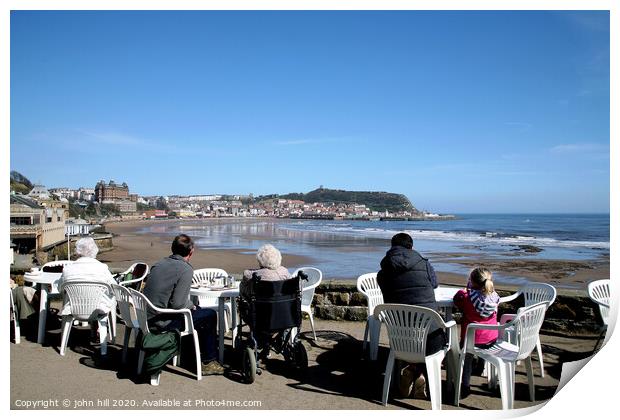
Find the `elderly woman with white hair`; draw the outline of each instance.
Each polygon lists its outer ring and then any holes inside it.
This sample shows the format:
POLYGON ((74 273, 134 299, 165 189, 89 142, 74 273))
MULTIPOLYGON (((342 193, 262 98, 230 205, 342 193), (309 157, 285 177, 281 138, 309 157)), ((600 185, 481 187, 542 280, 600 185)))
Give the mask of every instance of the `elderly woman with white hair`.
POLYGON ((276 281, 285 280, 292 277, 287 268, 281 266, 282 258, 280 251, 271 244, 265 244, 258 249, 256 256, 260 268, 255 270, 245 270, 243 276, 243 280, 250 280, 254 274, 260 277, 261 281, 276 281))
MULTIPOLYGON (((93 238, 87 237, 79 239, 76 243, 76 252, 80 257, 71 264, 65 265, 59 283, 59 290, 62 290, 63 284, 73 281, 82 281, 103 282, 109 284, 116 283, 107 265, 102 263, 96 259, 99 250, 93 238)), ((115 301, 113 296, 107 296, 103 295, 98 309, 104 312, 110 312, 115 306, 115 301)), ((69 315, 71 310, 69 303, 66 301, 60 315, 69 315)))
MULTIPOLYGON (((287 268, 281 266, 282 258, 280 251, 271 244, 265 244, 258 249, 256 256, 260 268, 253 270, 244 270, 243 279, 240 286, 240 294, 243 296, 251 293, 251 280, 254 274, 260 277, 260 281, 278 281, 290 279, 292 277, 287 268)), ((271 334, 266 334, 258 335, 256 338, 259 349, 259 358, 264 360, 268 358, 270 349, 268 344, 270 340, 271 334)))

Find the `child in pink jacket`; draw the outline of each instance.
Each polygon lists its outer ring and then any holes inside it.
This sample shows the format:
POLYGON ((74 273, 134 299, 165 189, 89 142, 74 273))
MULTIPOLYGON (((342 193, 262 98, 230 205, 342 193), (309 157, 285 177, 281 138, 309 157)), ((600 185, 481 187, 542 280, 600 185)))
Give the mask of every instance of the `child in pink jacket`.
MULTIPOLYGON (((491 272, 485 268, 477 267, 470 273, 467 288, 456 293, 453 299, 456 307, 462 311, 463 315, 461 326, 461 347, 463 346, 467 328, 470 323, 477 323, 497 325, 497 309, 499 302, 499 295, 495 292, 491 272)), ((498 330, 476 330, 474 342, 476 347, 483 348, 488 348, 494 344, 498 337, 498 330)), ((464 361, 462 380, 462 388, 461 397, 463 398, 470 394, 470 379, 472 370, 473 354, 467 354, 464 361)))

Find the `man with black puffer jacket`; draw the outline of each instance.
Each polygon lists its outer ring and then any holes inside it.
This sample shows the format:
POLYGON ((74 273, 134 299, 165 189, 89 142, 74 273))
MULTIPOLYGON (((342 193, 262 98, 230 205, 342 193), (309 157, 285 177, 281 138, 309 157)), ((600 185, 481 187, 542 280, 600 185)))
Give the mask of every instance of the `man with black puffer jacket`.
MULTIPOLYGON (((403 233, 398 233, 391 240, 391 247, 387 252, 380 264, 381 268, 377 275, 377 281, 382 292, 385 303, 392 303, 422 306, 437 311, 438 307, 435 298, 434 289, 438 287, 435 271, 429 261, 413 249, 413 241, 410 235, 403 233)), ((399 387, 402 396, 407 397, 413 388, 413 398, 427 398, 426 383, 423 373, 423 366, 412 365, 399 369, 400 376, 399 387), (417 378, 414 386, 412 381, 417 378)), ((445 345, 446 339, 443 330, 437 326, 427 335, 426 356, 435 353, 445 345)))

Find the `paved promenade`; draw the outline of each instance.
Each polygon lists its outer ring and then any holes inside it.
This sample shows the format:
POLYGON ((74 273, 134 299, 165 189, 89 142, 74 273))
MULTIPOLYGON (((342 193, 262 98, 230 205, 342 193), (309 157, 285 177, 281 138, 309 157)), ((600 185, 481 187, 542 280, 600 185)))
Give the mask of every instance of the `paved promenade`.
MULTIPOLYGON (((302 337, 309 354, 309 368, 305 376, 299 377, 285 364, 281 355, 273 356, 254 384, 243 384, 239 373, 240 359, 226 339, 226 363, 230 368, 226 376, 204 378, 201 382, 196 381, 191 365, 192 341, 184 347, 188 354, 180 368, 170 366, 162 373, 160 386, 154 387, 135 375, 137 353, 131 347, 127 367, 121 365, 121 344, 109 345, 108 362, 101 364, 97 360, 98 347, 90 343, 89 329, 73 328, 69 348, 65 357, 59 355, 60 332, 59 325, 50 325, 45 346, 38 345, 32 338, 24 337, 19 345, 10 343, 11 409, 20 409, 31 406, 63 409, 66 403, 70 408, 85 409, 167 408, 190 409, 234 408, 271 409, 358 409, 362 410, 405 409, 430 409, 430 401, 408 398, 394 398, 397 392, 392 390, 388 407, 383 407, 380 402, 384 371, 388 353, 387 336, 383 331, 378 360, 374 362, 361 359, 361 341, 365 323, 316 320, 318 340, 312 340, 308 322, 304 320, 302 337)), ((529 402, 524 366, 518 366, 515 408, 526 407, 551 398, 556 390, 561 371, 560 361, 576 360, 590 355, 596 341, 594 337, 579 338, 544 335, 542 339, 547 374, 543 380, 539 377, 538 362, 534 360, 537 403, 529 402)), ((501 409, 499 391, 490 392, 481 377, 472 377, 472 395, 461 401, 461 409, 501 409)), ((455 410, 448 386, 444 380, 443 410, 455 410)), ((119 325, 117 342, 122 342, 123 327, 119 325)))

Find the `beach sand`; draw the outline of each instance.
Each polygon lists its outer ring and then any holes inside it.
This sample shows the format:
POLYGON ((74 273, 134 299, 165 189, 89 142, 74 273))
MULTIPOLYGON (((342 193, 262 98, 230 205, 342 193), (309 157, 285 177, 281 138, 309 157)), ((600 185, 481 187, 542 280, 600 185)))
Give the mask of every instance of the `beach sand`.
MULTIPOLYGON (((146 220, 106 223, 105 227, 107 231, 115 235, 113 239, 114 249, 99 254, 98 259, 108 265, 112 271, 123 271, 136 261, 142 261, 151 266, 159 260, 171 254, 171 245, 174 235, 143 233, 137 233, 138 230, 146 226, 159 225, 163 227, 168 224, 177 223, 179 221, 169 220, 154 221, 146 220)), ((205 250, 196 248, 190 262, 195 269, 206 268, 220 268, 232 275, 241 275, 245 269, 258 268, 258 264, 254 253, 247 254, 248 249, 205 250)), ((297 255, 283 254, 282 265, 286 267, 298 267, 312 263, 311 259, 297 255)))
MULTIPOLYGON (((457 263, 469 268, 482 264, 493 272, 513 277, 521 277, 533 281, 550 283, 560 289, 584 289, 584 285, 594 279, 609 278, 609 257, 597 260, 579 261, 564 260, 512 259, 483 259, 475 258, 470 254, 464 253, 460 255, 446 254, 434 254, 430 260, 457 263)), ((161 227, 163 233, 165 227, 179 223, 179 220, 136 220, 132 221, 110 222, 105 224, 106 231, 115 235, 113 239, 114 249, 100 253, 99 259, 108 265, 112 271, 123 271, 134 262, 143 261, 150 266, 163 257, 170 255, 170 246, 174 235, 162 233, 143 233, 139 231, 146 227, 161 227)), ((222 268, 230 274, 238 276, 246 269, 258 266, 254 254, 246 249, 196 249, 191 261, 192 266, 196 269, 209 267, 222 268)), ((438 279, 441 284, 462 286, 466 285, 466 276, 447 272, 437 272, 438 279)), ((292 268, 312 264, 312 259, 304 256, 283 254, 283 266, 292 268)), ((202 219, 200 220, 188 220, 186 224, 230 223, 232 219, 202 219)), ((256 219, 237 219, 234 223, 255 223, 256 219)), ((355 280, 356 276, 353 272, 350 280, 355 280)), ((269 237, 260 237, 267 242, 269 237)))

